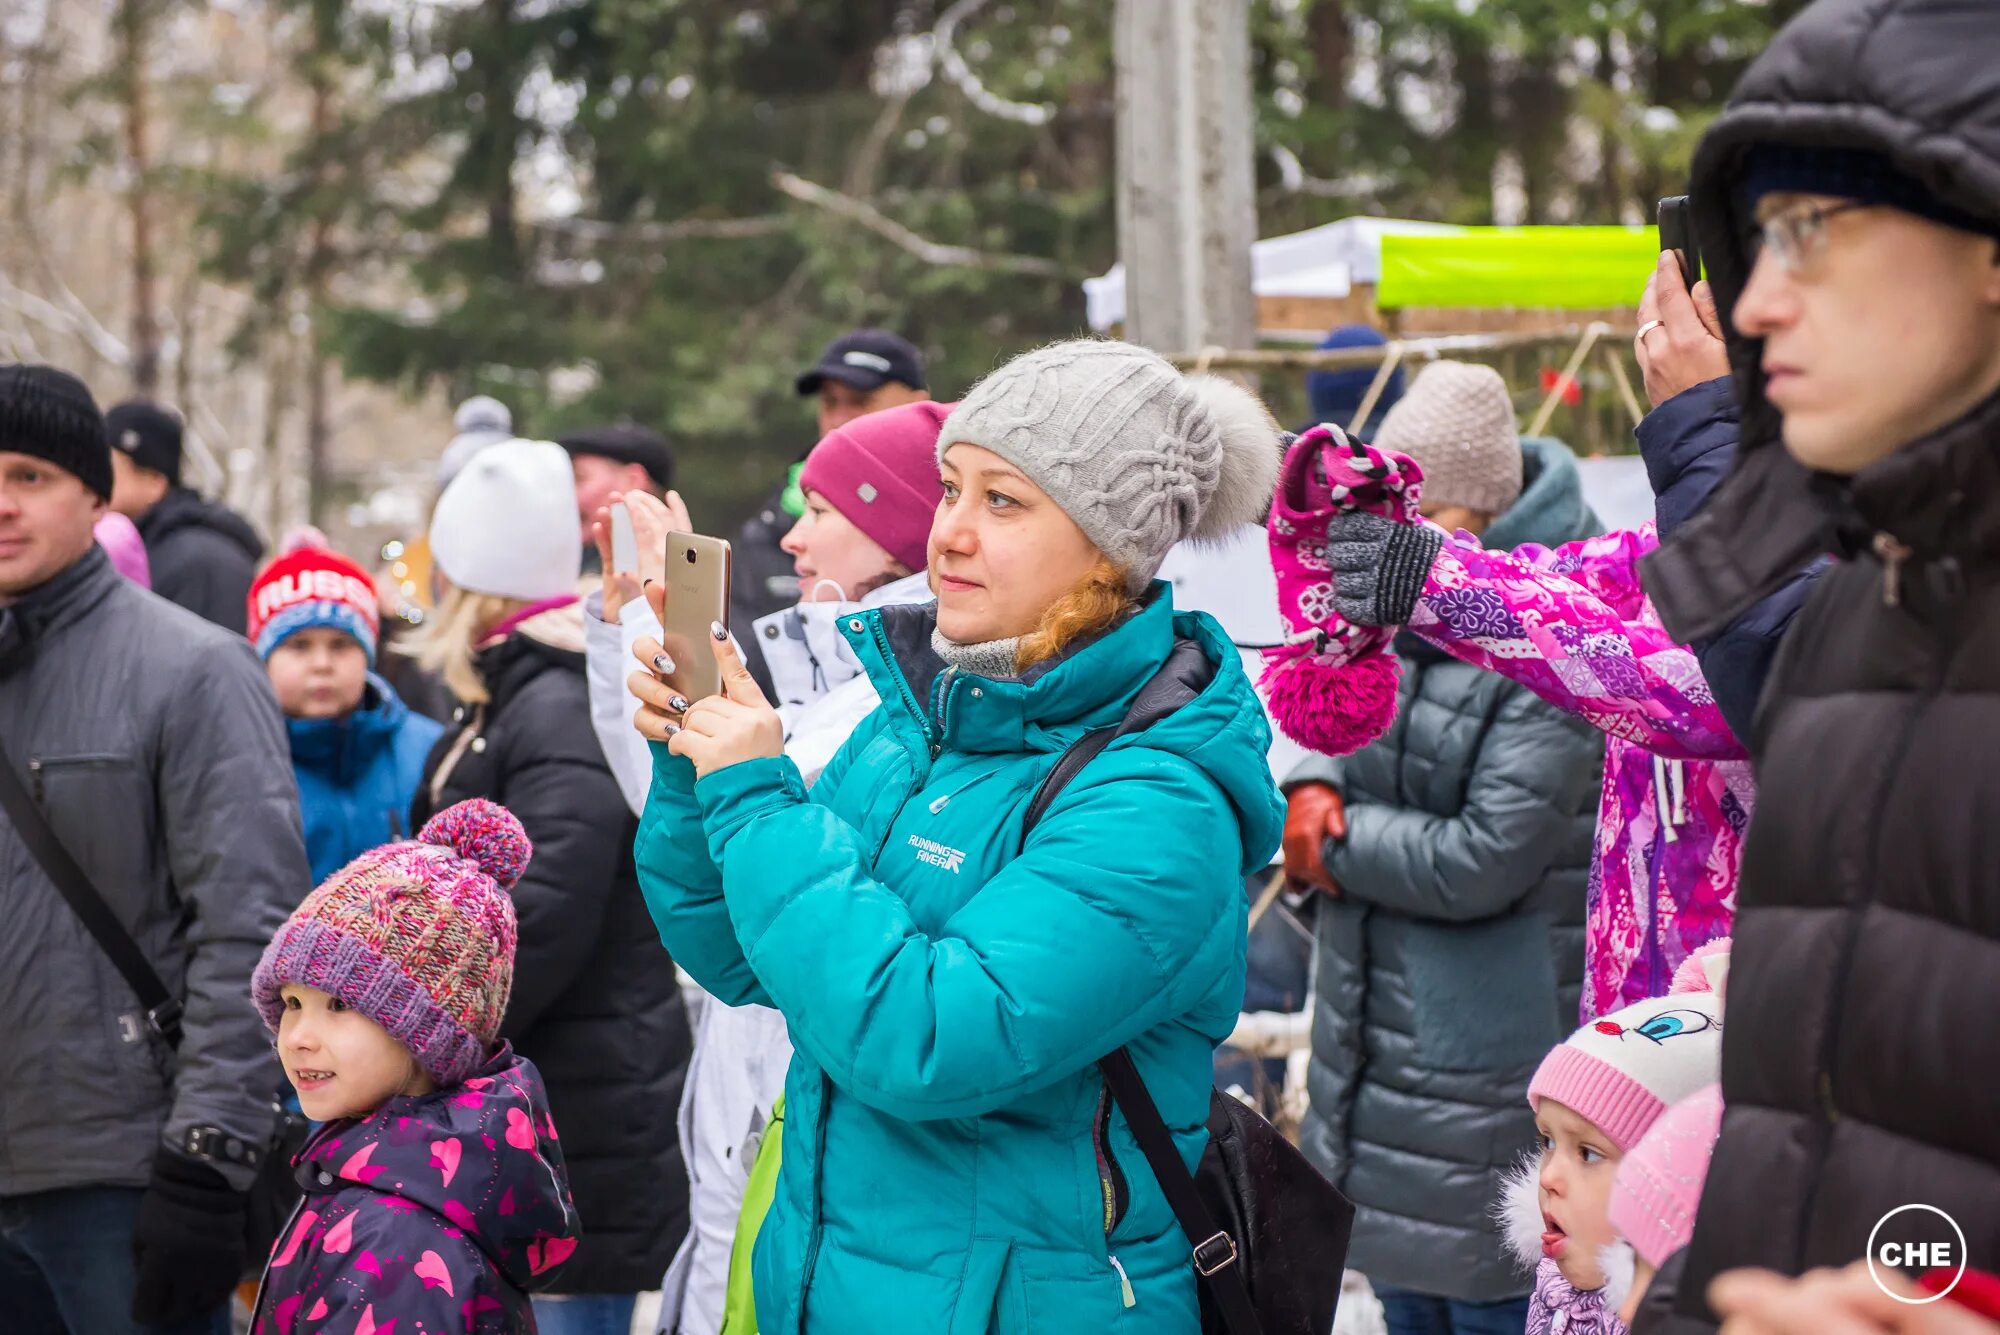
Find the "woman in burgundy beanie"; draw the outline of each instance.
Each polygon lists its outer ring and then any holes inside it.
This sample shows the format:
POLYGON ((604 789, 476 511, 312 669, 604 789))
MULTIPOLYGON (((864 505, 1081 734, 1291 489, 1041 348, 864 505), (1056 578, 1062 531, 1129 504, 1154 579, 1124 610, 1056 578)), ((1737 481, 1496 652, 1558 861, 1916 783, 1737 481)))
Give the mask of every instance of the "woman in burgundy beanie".
MULTIPOLYGON (((798 480, 808 499, 807 514, 785 539, 784 548, 799 562, 808 542, 802 531, 820 523, 815 511, 830 508, 895 560, 899 577, 925 569, 927 539, 940 494, 935 457, 937 436, 953 405, 924 401, 865 415, 829 432, 812 450, 798 480)), ((860 600, 871 589, 847 586, 841 594, 815 589, 806 568, 800 567, 802 602, 860 600)))

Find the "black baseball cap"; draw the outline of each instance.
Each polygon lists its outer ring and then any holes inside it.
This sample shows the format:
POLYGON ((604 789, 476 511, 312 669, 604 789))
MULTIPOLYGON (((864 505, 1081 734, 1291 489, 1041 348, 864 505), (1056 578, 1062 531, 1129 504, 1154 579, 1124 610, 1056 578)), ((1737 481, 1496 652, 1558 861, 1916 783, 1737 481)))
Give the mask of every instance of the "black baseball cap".
POLYGON ((875 329, 861 329, 841 336, 827 346, 816 365, 796 378, 795 387, 800 396, 816 395, 823 381, 830 379, 866 393, 894 380, 916 390, 927 390, 923 357, 914 345, 893 333, 875 329))
POLYGON ((673 486, 673 455, 670 445, 660 434, 642 426, 622 422, 615 424, 589 427, 566 434, 558 442, 571 456, 588 455, 603 457, 623 464, 639 464, 663 491, 673 486))

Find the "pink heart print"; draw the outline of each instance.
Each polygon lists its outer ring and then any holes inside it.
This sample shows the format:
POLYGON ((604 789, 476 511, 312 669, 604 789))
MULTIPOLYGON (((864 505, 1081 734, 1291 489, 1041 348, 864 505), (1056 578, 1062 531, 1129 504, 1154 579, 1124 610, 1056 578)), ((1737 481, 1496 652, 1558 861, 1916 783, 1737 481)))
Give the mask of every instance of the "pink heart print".
POLYGON ((326 1252, 336 1254, 345 1254, 351 1249, 355 1218, 355 1213, 351 1211, 340 1219, 327 1233, 322 1241, 322 1249, 326 1252))
POLYGON ((430 1143, 432 1165, 441 1169, 443 1174, 442 1186, 449 1187, 459 1168, 462 1156, 462 1145, 457 1138, 449 1138, 430 1143))
POLYGON ((528 1243, 528 1253, 532 1274, 538 1275, 562 1263, 572 1255, 578 1246, 577 1240, 544 1235, 528 1243))
POLYGON ((450 1296, 456 1296, 450 1273, 438 1252, 426 1250, 413 1268, 413 1272, 424 1284, 426 1288, 441 1288, 450 1296))
POLYGON ((530 1118, 521 1108, 515 1107, 508 1109, 506 1140, 512 1146, 523 1151, 532 1151, 535 1147, 536 1140, 534 1128, 530 1118))
POLYGON ((477 1235, 479 1230, 476 1216, 460 1201, 448 1198, 441 1203, 443 1212, 453 1225, 465 1232, 477 1235))
POLYGON ((368 1163, 377 1147, 377 1142, 371 1141, 341 1165, 338 1171, 339 1176, 367 1185, 387 1170, 368 1163))
POLYGON ((1351 439, 1337 427, 1324 424, 1305 432, 1288 449, 1267 526, 1281 612, 1289 632, 1281 645, 1265 650, 1266 666, 1261 682, 1275 720, 1290 737, 1313 750, 1333 755, 1349 754, 1379 737, 1393 720, 1401 665, 1389 650, 1397 628, 1356 626, 1339 616, 1325 530, 1336 515, 1365 510, 1408 525, 1420 522, 1421 468, 1405 455, 1351 439))
POLYGON ((280 1253, 272 1259, 271 1264, 275 1268, 290 1265, 319 1217, 317 1211, 305 1210, 297 1217, 286 1237, 286 1244, 280 1253))

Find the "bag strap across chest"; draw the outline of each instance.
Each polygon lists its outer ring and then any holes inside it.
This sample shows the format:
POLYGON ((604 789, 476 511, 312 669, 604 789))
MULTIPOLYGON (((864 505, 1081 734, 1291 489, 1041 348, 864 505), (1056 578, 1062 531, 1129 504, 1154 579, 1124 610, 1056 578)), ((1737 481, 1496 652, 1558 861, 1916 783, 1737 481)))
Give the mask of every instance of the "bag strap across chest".
MULTIPOLYGON (((1229 1335, 1263 1335, 1241 1268, 1239 1242, 1217 1223, 1180 1156, 1177 1146, 1127 1048, 1121 1047, 1097 1061, 1111 1095, 1123 1115, 1191 1246, 1194 1268, 1205 1281, 1229 1335)), ((1166 663, 1140 691, 1121 723, 1088 731, 1061 754, 1030 800, 1023 822, 1023 844, 1064 788, 1117 737, 1142 730, 1166 716, 1197 693, 1193 675, 1207 667, 1206 657, 1193 641, 1179 640, 1166 663)))

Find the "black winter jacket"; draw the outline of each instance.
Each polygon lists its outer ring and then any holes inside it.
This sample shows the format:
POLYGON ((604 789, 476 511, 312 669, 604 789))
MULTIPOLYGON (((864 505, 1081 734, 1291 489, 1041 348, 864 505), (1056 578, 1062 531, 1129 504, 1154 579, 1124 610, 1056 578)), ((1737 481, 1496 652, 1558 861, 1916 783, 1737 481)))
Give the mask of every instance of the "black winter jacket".
POLYGON ((246 520, 224 506, 204 500, 190 489, 175 487, 135 522, 147 549, 152 591, 217 625, 241 635, 247 627, 247 599, 264 547, 246 520))
POLYGON ((477 664, 492 698, 447 732, 431 753, 412 813, 412 828, 449 805, 476 796, 498 801, 519 817, 535 849, 513 896, 519 927, 515 979, 502 1033, 544 1076, 583 1232, 582 1244, 551 1287, 558 1293, 632 1293, 656 1287, 688 1228, 688 1188, 676 1116, 693 1043, 673 964, 660 944, 637 887, 631 849, 637 827, 602 757, 590 720, 575 608, 532 619, 510 637, 482 652, 477 664))
MULTIPOLYGON (((1700 639, 1726 629, 1818 552, 1838 554, 1784 634, 1752 733, 1761 802, 1744 849, 1722 1061, 1726 1111, 1680 1290, 1682 1311, 1698 1316, 1708 1282, 1720 1269, 1753 1264, 1791 1273, 1858 1260, 1884 1214, 1913 1201, 1945 1210, 1963 1230, 1974 1266, 2000 1261, 2000 942, 2000 467, 2000 400, 1846 479, 1809 474, 1778 445, 1779 416, 1764 394, 1760 343, 1731 332, 1728 345, 1744 410, 1741 453, 1731 477, 1646 568, 1649 591, 1675 634, 1700 639), (1875 552, 1884 537, 1909 553, 1887 562, 1875 552)), ((1747 145, 1791 143, 1876 150, 1964 213, 2000 220, 2000 28, 1993 5, 1972 0, 1825 0, 1786 28, 1752 67, 1698 151, 1692 189, 1720 309, 1731 310, 1753 261, 1735 187, 1747 145)))
MULTIPOLYGON (((1348 838, 1327 846, 1325 863, 1343 893, 1319 903, 1309 1110, 1301 1147, 1358 1207, 1348 1264, 1378 1282, 1467 1302, 1498 1301, 1525 1294, 1532 1280, 1509 1260, 1489 1213, 1503 1173, 1532 1147, 1536 1133, 1525 1091, 1536 1065, 1573 1028, 1582 986, 1585 899, 1603 747, 1601 734, 1525 689, 1404 635, 1396 643, 1403 670, 1396 720, 1383 738, 1349 758, 1307 760, 1289 781, 1330 781, 1346 800, 1348 838)), ((1553 546, 1597 532, 1566 449, 1532 442, 1528 493, 1485 537, 1503 550, 1531 540, 1553 546)))

